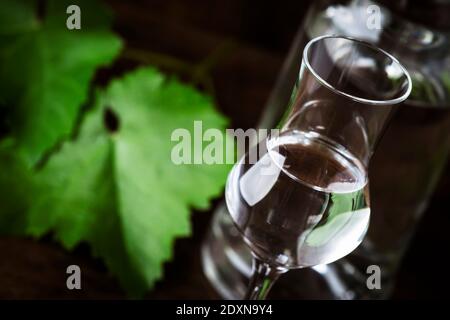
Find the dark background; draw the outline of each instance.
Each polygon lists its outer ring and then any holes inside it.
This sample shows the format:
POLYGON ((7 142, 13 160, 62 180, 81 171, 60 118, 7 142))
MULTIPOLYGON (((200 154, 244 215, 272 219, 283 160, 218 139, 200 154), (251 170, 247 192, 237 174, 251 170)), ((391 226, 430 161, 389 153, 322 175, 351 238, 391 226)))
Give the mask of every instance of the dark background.
MULTIPOLYGON (((140 63, 154 63, 166 72, 174 72, 191 81, 196 81, 201 88, 214 92, 220 110, 232 120, 231 127, 247 128, 255 125, 269 95, 284 58, 310 1, 274 1, 265 3, 255 0, 169 0, 133 1, 109 0, 116 17, 114 29, 125 39, 127 49, 115 66, 113 72, 118 73, 140 63)), ((48 239, 37 240, 0 237, 0 298, 25 298, 29 299, 58 298, 70 299, 75 298, 125 298, 116 281, 110 277, 100 262, 90 258, 88 246, 80 246, 70 254, 48 239), (66 267, 72 264, 80 265, 82 272, 82 290, 66 290, 66 267)), ((448 298, 447 249, 450 222, 450 206, 447 200, 450 193, 450 171, 448 166, 427 211, 418 228, 403 262, 393 298, 448 298)), ((146 298, 167 299, 195 299, 218 298, 203 275, 200 262, 199 247, 209 223, 211 212, 194 212, 192 217, 193 225, 193 237, 176 240, 174 260, 165 265, 165 278, 157 283, 146 298)), ((102 71, 95 80, 100 83, 110 76, 110 72, 102 71)))

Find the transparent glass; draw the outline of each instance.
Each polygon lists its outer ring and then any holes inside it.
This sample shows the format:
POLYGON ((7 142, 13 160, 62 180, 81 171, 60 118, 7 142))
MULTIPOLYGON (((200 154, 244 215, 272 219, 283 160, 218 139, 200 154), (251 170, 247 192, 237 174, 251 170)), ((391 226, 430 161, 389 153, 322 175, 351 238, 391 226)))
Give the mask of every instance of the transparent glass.
POLYGON ((231 217, 252 253, 253 259, 253 269, 248 290, 245 297, 249 299, 264 299, 277 278, 289 269, 309 267, 332 262, 348 254, 358 246, 367 231, 370 213, 370 204, 368 188, 368 166, 375 147, 393 111, 395 105, 405 100, 411 92, 412 85, 408 72, 393 56, 371 44, 347 37, 323 36, 312 40, 305 46, 299 76, 286 113, 280 124, 280 134, 270 136, 249 150, 232 169, 227 182, 226 201, 231 217))
MULTIPOLYGON (((304 39, 313 38, 320 35, 337 33, 360 38, 370 42, 392 53, 407 67, 413 82, 413 88, 410 96, 399 108, 392 120, 377 149, 377 153, 372 160, 370 173, 372 212, 371 225, 363 242, 352 254, 326 267, 326 274, 316 274, 330 288, 323 295, 342 299, 348 297, 355 299, 387 299, 393 291, 398 270, 409 243, 426 210, 447 162, 450 145, 450 66, 450 46, 449 19, 436 19, 437 15, 448 15, 450 2, 446 1, 376 1, 362 0, 336 1, 322 0, 314 3, 309 10, 308 17, 304 22, 304 39), (381 290, 368 290, 366 283, 367 275, 366 270, 369 265, 378 265, 382 271, 381 276, 381 290), (379 8, 381 28, 375 30, 367 28, 367 8, 375 5, 379 8), (334 290, 332 283, 342 283, 342 290, 334 290), (395 10, 396 6, 409 7, 412 11, 395 10), (346 23, 350 15, 352 23, 346 23), (383 6, 380 2, 388 4, 383 6)), ((290 290, 293 296, 311 297, 311 292, 303 286, 290 290)), ((300 281, 303 276, 300 272, 296 281, 300 281)))
MULTIPOLYGON (((448 12, 446 3, 435 1, 427 2, 423 5, 416 3, 410 8, 427 20, 421 24, 405 15, 400 16, 378 1, 360 0, 319 0, 311 5, 302 26, 295 37, 259 123, 260 128, 272 128, 284 113, 300 66, 303 48, 310 39, 326 34, 339 34, 359 38, 374 44, 396 56, 408 70, 413 82, 413 89, 408 99, 399 106, 380 142, 370 165, 370 178, 371 219, 369 229, 362 243, 349 255, 331 264, 295 270, 283 276, 272 290, 272 295, 277 298, 330 299, 387 299, 393 291, 396 276, 404 253, 430 202, 431 197, 444 170, 450 148, 450 91, 449 80, 450 62, 449 19, 436 19, 436 15, 444 15, 448 12), (367 267, 374 264, 381 267, 381 289, 371 290, 367 287, 367 267), (371 4, 380 7, 381 29, 367 29, 368 8, 371 4)), ((238 299, 243 297, 251 272, 251 255, 230 217, 226 207, 221 205, 217 207, 202 248, 203 268, 209 281, 221 296, 228 299, 238 299)), ((392 8, 398 5, 405 6, 408 1, 399 3, 384 1, 392 8)))

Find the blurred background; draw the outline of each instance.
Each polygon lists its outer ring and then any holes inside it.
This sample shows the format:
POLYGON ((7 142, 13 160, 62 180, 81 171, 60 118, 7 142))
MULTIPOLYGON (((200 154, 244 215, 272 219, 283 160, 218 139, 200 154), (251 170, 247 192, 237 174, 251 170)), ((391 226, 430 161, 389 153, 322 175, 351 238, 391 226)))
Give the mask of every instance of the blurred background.
MULTIPOLYGON (((141 62, 155 64, 163 71, 177 74, 188 81, 198 79, 198 88, 213 93, 219 109, 231 120, 230 127, 246 129, 257 126, 283 65, 298 33, 302 28, 311 1, 277 1, 265 2, 253 0, 165 0, 131 1, 107 0, 115 15, 113 28, 124 40, 128 50, 126 55, 121 55, 112 68, 98 72, 95 79, 96 83, 103 83, 113 75, 118 74, 141 62), (178 66, 192 66, 193 74, 178 66)), ((34 299, 51 298, 76 299, 112 299, 125 297, 116 280, 109 275, 101 262, 91 257, 87 246, 81 244, 72 252, 67 252, 48 238, 37 241, 25 238, 2 236, 0 240, 0 298, 34 299), (83 290, 68 291, 65 286, 66 275, 65 268, 71 264, 78 264, 83 271, 83 290)), ((446 267, 449 240, 447 233, 450 227, 450 163, 446 159, 442 174, 436 183, 435 191, 429 201, 429 205, 417 226, 399 269, 392 297, 396 299, 449 297, 449 278, 446 267)), ((220 298, 203 273, 201 262, 200 247, 210 224, 213 210, 222 200, 216 199, 210 212, 192 212, 193 237, 176 239, 173 260, 164 265, 164 276, 145 297, 151 299, 199 299, 220 298)), ((391 10, 419 23, 431 24, 433 28, 449 31, 450 12, 449 3, 444 1, 399 1, 391 10), (444 7, 431 10, 438 3, 444 7)), ((276 284, 270 298, 293 298, 281 282, 276 284)), ((438 135, 449 134, 450 126, 446 125, 438 135)), ((417 121, 426 121, 431 118, 419 115, 417 121)), ((422 136, 420 143, 427 143, 427 136, 422 136)))

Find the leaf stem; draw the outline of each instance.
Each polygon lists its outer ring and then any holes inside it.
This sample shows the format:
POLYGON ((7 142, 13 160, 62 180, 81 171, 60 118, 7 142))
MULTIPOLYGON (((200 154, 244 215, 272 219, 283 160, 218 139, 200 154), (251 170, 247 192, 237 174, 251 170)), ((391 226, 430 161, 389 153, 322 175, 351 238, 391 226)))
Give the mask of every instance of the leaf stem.
POLYGON ((214 95, 214 87, 211 72, 225 57, 229 55, 236 46, 236 42, 233 40, 226 40, 220 44, 204 59, 198 63, 191 63, 168 55, 136 48, 127 47, 122 53, 123 58, 146 64, 152 64, 164 69, 168 69, 180 74, 188 76, 194 85, 202 85, 209 94, 214 95))

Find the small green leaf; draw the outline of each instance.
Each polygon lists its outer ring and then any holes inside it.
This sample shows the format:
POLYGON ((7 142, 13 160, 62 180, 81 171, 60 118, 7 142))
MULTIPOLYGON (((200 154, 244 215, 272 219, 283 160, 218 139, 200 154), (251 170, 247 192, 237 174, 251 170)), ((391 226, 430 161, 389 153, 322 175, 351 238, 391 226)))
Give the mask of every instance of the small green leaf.
MULTIPOLYGON (((229 165, 174 165, 171 160, 171 151, 174 144, 171 140, 171 133, 178 128, 192 129, 194 121, 202 120, 204 129, 217 128, 223 131, 227 121, 214 110, 212 100, 174 79, 167 78, 152 68, 146 68, 130 73, 122 79, 113 81, 106 91, 99 94, 95 108, 86 115, 76 140, 66 142, 34 177, 33 193, 26 213, 27 229, 25 233, 40 236, 52 231, 66 248, 72 248, 82 241, 88 242, 96 255, 101 256, 111 271, 118 276, 121 283, 133 296, 140 296, 162 276, 162 264, 171 258, 174 238, 190 235, 190 208, 206 208, 211 198, 220 194, 229 169, 229 165)), ((0 201, 9 184, 22 183, 9 179, 0 192, 0 201)), ((15 198, 25 197, 27 190, 16 190, 15 198)))
POLYGON ((7 108, 12 120, 12 134, 28 165, 34 165, 47 150, 55 145, 62 137, 66 137, 72 132, 80 107, 87 97, 90 82, 97 68, 112 61, 119 51, 122 41, 108 30, 110 23, 110 15, 96 1, 80 0, 74 1, 50 0, 45 2, 44 17, 38 17, 36 1, 16 0, 1 1, 0 8, 0 74, 0 105, 7 108), (81 30, 68 30, 66 26, 67 13, 66 8, 71 4, 77 4, 81 9, 81 30))

